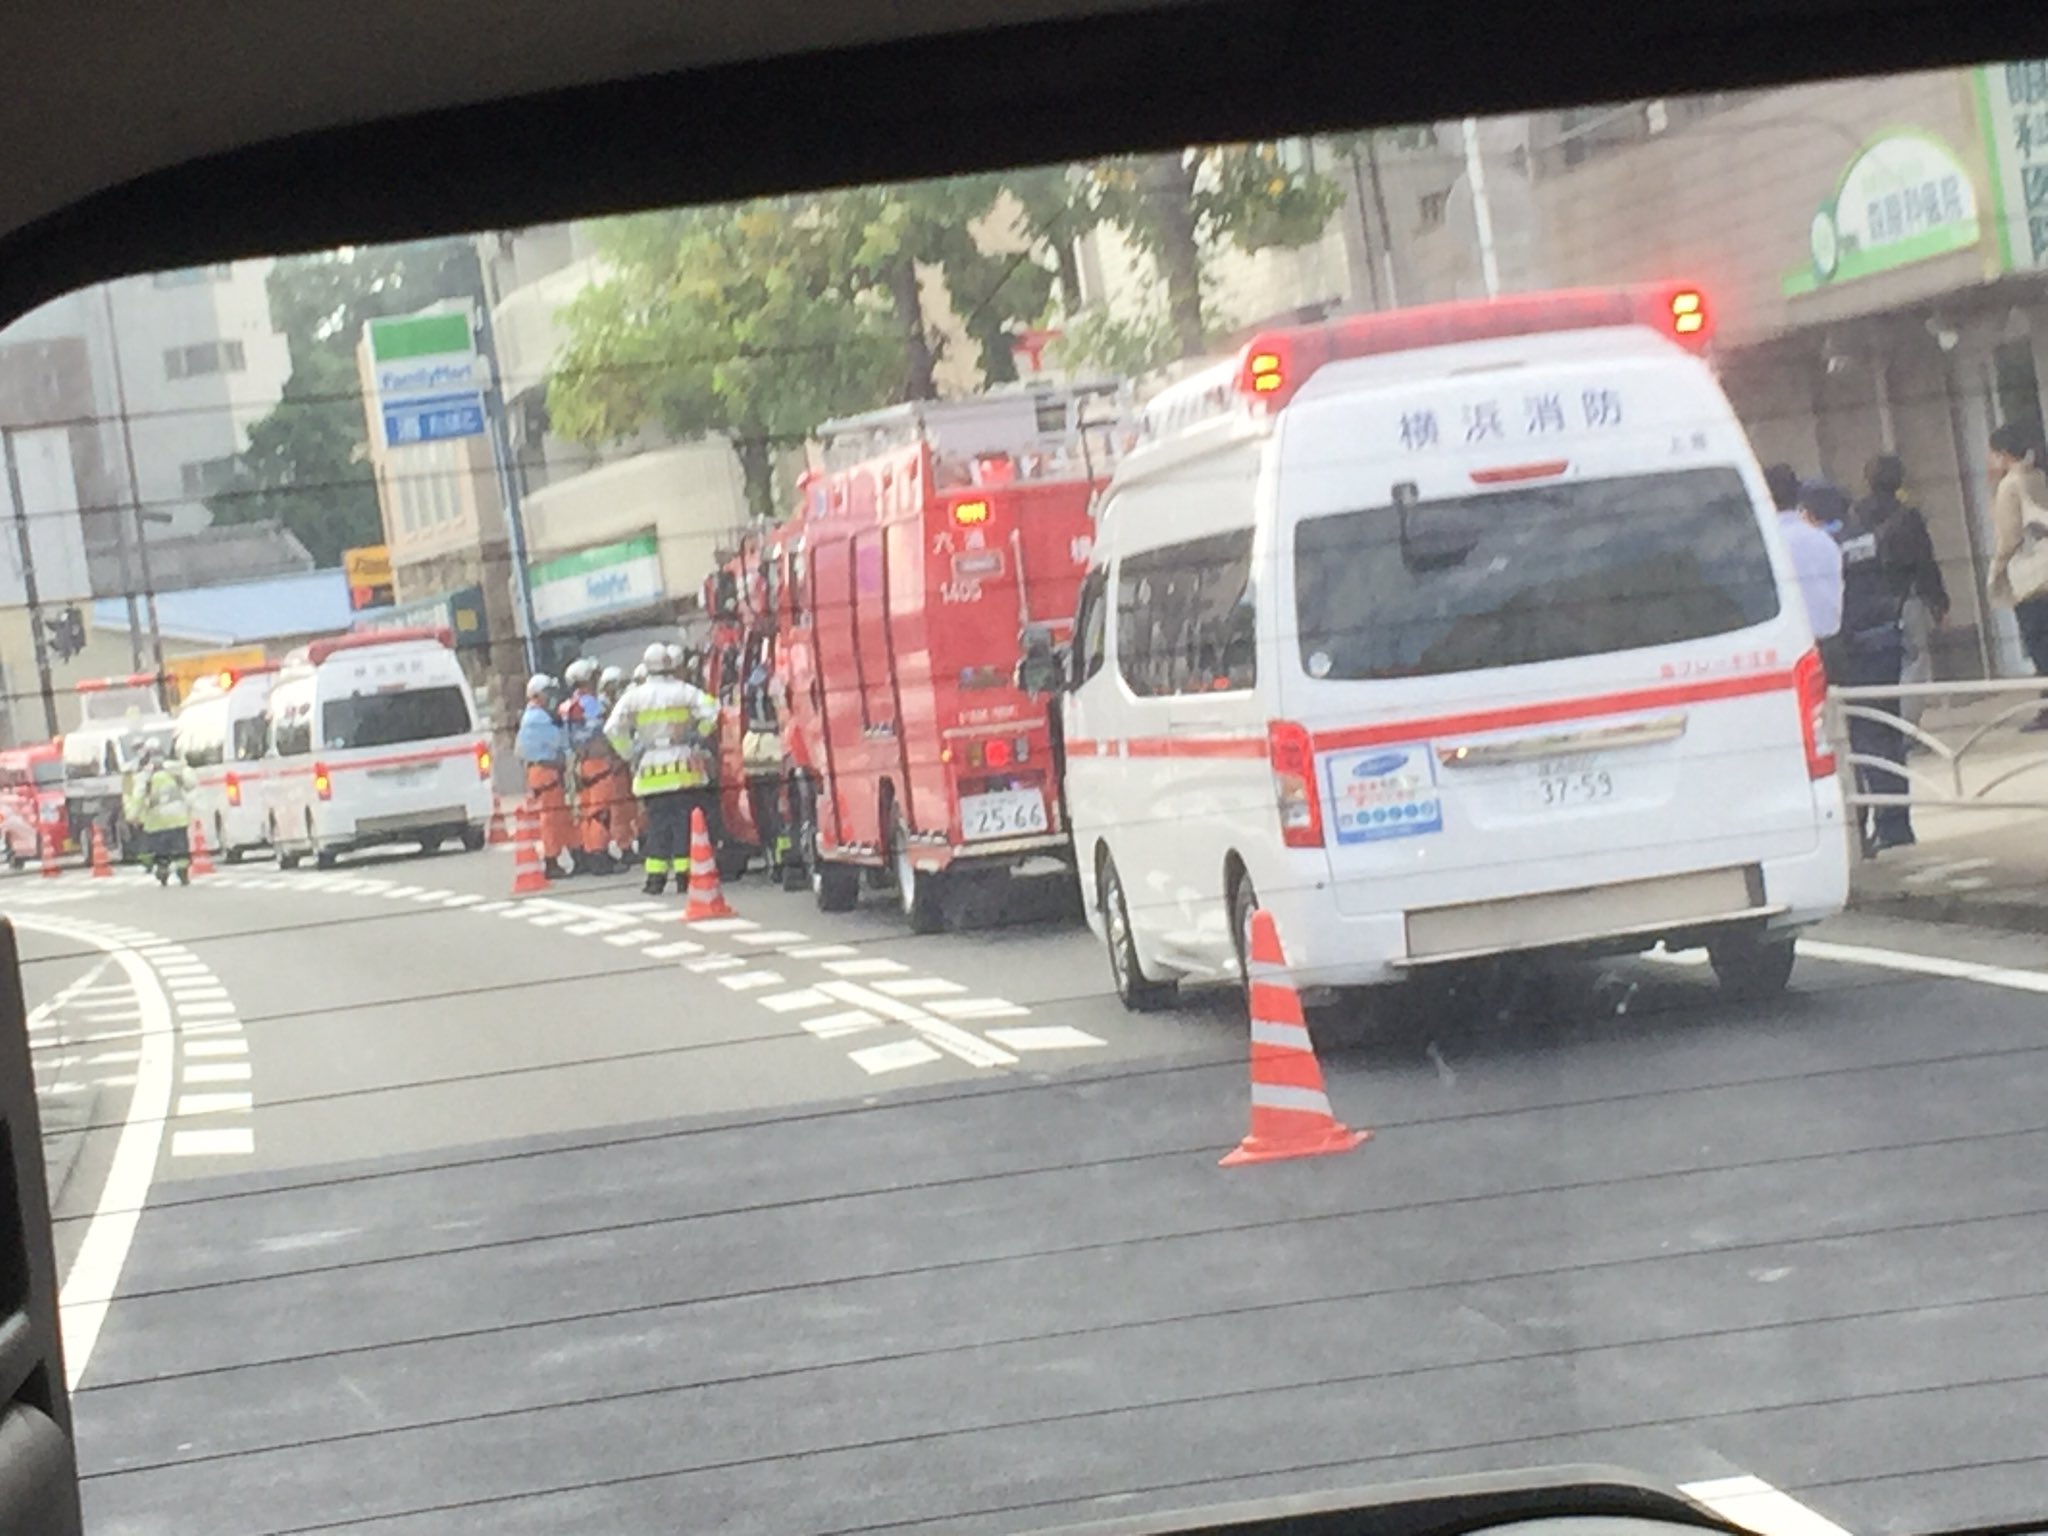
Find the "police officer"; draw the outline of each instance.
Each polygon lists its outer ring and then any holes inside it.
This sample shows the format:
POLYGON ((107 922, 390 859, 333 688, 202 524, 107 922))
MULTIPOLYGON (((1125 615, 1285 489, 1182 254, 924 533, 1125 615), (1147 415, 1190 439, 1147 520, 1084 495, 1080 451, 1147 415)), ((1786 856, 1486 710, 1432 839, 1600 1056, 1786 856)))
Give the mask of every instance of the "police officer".
MULTIPOLYGON (((1903 607, 1906 590, 1895 578, 1893 554, 1884 522, 1849 507, 1847 495, 1829 482, 1810 482, 1802 487, 1801 503, 1815 522, 1834 529, 1843 555, 1842 619, 1838 633, 1824 650, 1830 681, 1845 687, 1895 687, 1900 683, 1904 657, 1903 607)), ((1848 729, 1857 787, 1865 794, 1905 797, 1908 785, 1902 770, 1906 755, 1906 737, 1894 724, 1851 714, 1848 729)), ((1908 806, 1902 803, 1858 810, 1859 832, 1865 857, 1915 842, 1908 806)), ((1881 696, 1860 701, 1864 707, 1896 718, 1900 700, 1881 696)))
POLYGON ((668 648, 658 643, 648 646, 644 660, 649 676, 624 692, 606 724, 606 733, 616 751, 632 768, 632 792, 640 806, 646 894, 660 896, 670 875, 676 875, 678 890, 687 889, 691 817, 694 810, 710 811, 709 745, 719 726, 719 707, 709 695, 675 675, 675 662, 668 648))

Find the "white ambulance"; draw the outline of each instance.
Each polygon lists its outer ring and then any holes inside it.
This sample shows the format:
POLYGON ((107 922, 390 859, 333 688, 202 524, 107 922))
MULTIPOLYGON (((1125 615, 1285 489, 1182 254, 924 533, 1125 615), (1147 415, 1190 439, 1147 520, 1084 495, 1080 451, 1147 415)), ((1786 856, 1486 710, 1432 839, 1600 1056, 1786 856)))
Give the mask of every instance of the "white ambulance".
POLYGON ((268 743, 268 700, 278 669, 274 664, 224 672, 196 680, 177 712, 172 752, 192 770, 198 786, 193 812, 213 852, 234 863, 267 842, 266 758, 268 743))
POLYGON ((384 844, 415 843, 430 854, 452 839, 473 850, 484 846, 492 804, 492 757, 447 630, 394 630, 324 638, 292 653, 280 668, 268 703, 267 832, 281 867, 292 868, 310 854, 322 868, 331 867, 342 852, 384 844))
POLYGON ((1233 362, 1174 387, 1148 407, 1144 441, 1119 467, 1105 501, 1064 676, 1065 787, 1089 909, 1127 1007, 1160 1005, 1180 980, 1240 977, 1251 911, 1268 908, 1304 986, 1367 986, 1479 959, 1538 950, 1625 951, 1704 944, 1725 987, 1748 996, 1776 992, 1790 977, 1795 932, 1844 908, 1848 876, 1843 801, 1823 731, 1824 676, 1754 453, 1704 361, 1709 314, 1697 290, 1669 286, 1545 294, 1355 317, 1256 337, 1233 362))

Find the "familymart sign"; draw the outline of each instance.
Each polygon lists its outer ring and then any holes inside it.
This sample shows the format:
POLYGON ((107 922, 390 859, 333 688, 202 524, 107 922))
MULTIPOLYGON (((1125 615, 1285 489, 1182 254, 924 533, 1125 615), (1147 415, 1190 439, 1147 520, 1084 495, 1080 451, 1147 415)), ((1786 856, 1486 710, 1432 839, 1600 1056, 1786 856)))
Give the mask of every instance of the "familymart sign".
POLYGON ((446 311, 372 320, 366 326, 376 410, 386 448, 398 448, 483 435, 487 428, 483 395, 485 381, 467 312, 446 311))
POLYGON ((651 531, 617 543, 586 549, 529 568, 529 580, 533 613, 540 629, 555 629, 654 606, 665 600, 657 536, 651 531))

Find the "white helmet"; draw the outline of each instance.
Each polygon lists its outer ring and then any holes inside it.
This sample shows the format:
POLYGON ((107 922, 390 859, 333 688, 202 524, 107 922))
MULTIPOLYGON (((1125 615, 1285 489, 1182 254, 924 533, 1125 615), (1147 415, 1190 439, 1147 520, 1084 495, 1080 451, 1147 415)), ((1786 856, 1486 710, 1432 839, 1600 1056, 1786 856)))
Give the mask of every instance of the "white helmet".
POLYGON ((666 646, 666 652, 669 664, 672 669, 680 667, 685 659, 685 650, 683 646, 672 643, 666 646))
POLYGON ((632 677, 635 683, 645 683, 648 679, 649 671, 644 662, 635 667, 632 677))
POLYGON ((529 677, 526 692, 528 699, 548 693, 555 685, 554 679, 544 674, 536 674, 529 677))
POLYGON ((586 657, 573 660, 565 670, 565 678, 570 685, 582 685, 591 681, 596 674, 597 669, 594 661, 586 657))
POLYGON ((605 666, 599 678, 599 689, 607 690, 622 686, 625 676, 621 668, 617 666, 605 666))
POLYGON ((672 670, 674 663, 670 648, 656 641, 647 646, 643 658, 643 665, 651 673, 663 673, 672 670))

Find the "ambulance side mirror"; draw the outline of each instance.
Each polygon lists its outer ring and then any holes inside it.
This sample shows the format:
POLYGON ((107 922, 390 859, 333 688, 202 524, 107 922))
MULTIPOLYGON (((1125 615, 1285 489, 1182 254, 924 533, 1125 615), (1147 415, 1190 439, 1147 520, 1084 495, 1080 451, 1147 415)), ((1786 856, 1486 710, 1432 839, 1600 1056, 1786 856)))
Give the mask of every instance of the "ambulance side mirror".
POLYGON ((1016 668, 1015 683, 1019 691, 1034 696, 1043 696, 1067 691, 1071 685, 1068 660, 1069 648, 1055 642, 1050 626, 1032 625, 1024 629, 1021 639, 1021 656, 1016 668))

